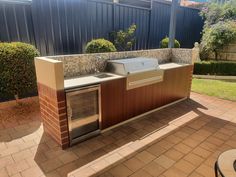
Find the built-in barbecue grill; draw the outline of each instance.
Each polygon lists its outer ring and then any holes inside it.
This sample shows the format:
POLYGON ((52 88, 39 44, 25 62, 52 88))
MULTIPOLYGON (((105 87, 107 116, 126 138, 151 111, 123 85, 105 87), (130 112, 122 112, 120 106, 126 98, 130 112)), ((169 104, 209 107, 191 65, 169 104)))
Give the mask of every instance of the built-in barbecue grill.
POLYGON ((108 60, 108 70, 111 72, 118 74, 127 76, 127 82, 126 86, 127 90, 132 89, 143 86, 152 84, 163 81, 163 75, 164 71, 159 68, 158 59, 152 58, 148 58, 140 57, 138 58, 121 59, 117 60, 108 60))

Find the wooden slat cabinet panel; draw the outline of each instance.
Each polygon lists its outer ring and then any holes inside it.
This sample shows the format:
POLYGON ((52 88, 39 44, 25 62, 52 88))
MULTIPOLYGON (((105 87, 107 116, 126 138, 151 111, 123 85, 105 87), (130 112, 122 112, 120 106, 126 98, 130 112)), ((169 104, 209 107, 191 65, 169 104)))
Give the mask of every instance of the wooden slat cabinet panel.
POLYGON ((125 92, 126 82, 125 78, 121 79, 119 79, 101 83, 101 109, 102 125, 102 129, 103 129, 116 124, 123 121, 124 119, 124 102, 125 98, 124 96, 125 92))
POLYGON ((186 66, 167 70, 165 70, 164 75, 164 81, 150 85, 129 90, 126 90, 126 78, 105 82, 101 84, 102 116, 102 129, 106 128, 131 118, 146 112, 157 108, 163 106, 172 102, 188 96, 190 91, 192 72, 193 66, 186 66))
POLYGON ((166 70, 164 75, 163 90, 162 92, 163 94, 164 103, 167 104, 182 98, 187 97, 190 91, 189 88, 191 84, 192 70, 192 66, 185 66, 187 67, 173 68, 175 69, 166 70))
POLYGON ((134 89, 126 91, 125 98, 125 105, 126 119, 128 119, 138 115, 156 108, 161 106, 162 104, 163 106, 161 95, 162 97, 161 91, 162 85, 161 83, 157 83, 155 84, 149 85, 147 86, 134 89))

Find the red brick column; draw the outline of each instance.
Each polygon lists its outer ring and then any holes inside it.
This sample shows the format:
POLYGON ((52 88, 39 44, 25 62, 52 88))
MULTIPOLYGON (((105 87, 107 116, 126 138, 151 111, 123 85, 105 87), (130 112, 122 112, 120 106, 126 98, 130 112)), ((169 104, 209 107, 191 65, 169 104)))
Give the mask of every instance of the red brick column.
POLYGON ((45 132, 49 134, 56 142, 60 144, 63 149, 69 147, 69 140, 68 125, 66 109, 65 93, 64 90, 55 90, 43 84, 39 83, 38 84, 38 92, 40 104, 40 109, 44 127, 45 132))

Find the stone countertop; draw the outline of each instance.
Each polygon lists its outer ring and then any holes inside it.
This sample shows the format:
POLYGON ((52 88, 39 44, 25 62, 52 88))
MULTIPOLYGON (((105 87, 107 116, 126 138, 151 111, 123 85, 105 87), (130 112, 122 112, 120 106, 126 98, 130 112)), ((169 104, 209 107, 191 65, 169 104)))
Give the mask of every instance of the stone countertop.
MULTIPOLYGON (((111 73, 103 72, 104 73, 100 73, 91 75, 82 76, 75 78, 69 79, 65 79, 64 82, 64 88, 65 90, 74 88, 87 86, 92 85, 99 84, 106 81, 118 79, 127 77, 125 76, 119 75, 111 73), (95 76, 100 74, 106 74, 111 75, 111 77, 99 78, 95 77, 95 76)), ((190 64, 171 63, 167 63, 165 64, 160 64, 160 69, 166 70, 176 68, 186 66, 190 64)))
POLYGON ((159 65, 161 70, 162 68, 164 70, 176 68, 186 66, 191 64, 177 63, 167 63, 165 64, 161 64, 159 65))
POLYGON ((99 73, 91 75, 81 76, 76 78, 68 79, 64 80, 64 87, 66 90, 78 87, 82 87, 92 85, 99 84, 106 81, 118 79, 126 77, 124 76, 123 76, 111 73, 105 72, 102 73, 99 73), (107 74, 111 76, 112 77, 99 78, 94 76, 101 74, 107 74))

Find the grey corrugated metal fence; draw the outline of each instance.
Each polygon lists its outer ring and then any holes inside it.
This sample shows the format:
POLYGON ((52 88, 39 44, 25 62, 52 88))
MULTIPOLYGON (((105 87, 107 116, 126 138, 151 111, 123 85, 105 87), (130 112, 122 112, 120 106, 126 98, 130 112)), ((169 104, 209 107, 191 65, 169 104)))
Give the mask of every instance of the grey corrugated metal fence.
MULTIPOLYGON (((109 32, 114 30, 125 29, 134 23, 137 25, 136 38, 136 42, 134 49, 158 48, 160 40, 164 37, 168 35, 169 28, 170 8, 170 4, 162 1, 152 1, 152 9, 108 2, 104 2, 100 0, 33 0, 32 3, 8 3, 0 1, 0 41, 20 41, 29 42, 36 45, 42 55, 66 54, 73 53, 82 53, 87 42, 94 38, 101 38, 99 37, 109 38, 109 32)), ((201 18, 198 14, 198 10, 184 7, 179 7, 177 15, 177 28, 176 37, 184 47, 192 47, 194 42, 200 40, 200 34, 203 24, 201 18)))
POLYGON ((22 2, 0 1, 0 41, 21 41, 33 44, 35 44, 34 34, 32 17, 31 10, 31 3, 26 2, 22 2))
MULTIPOLYGON (((193 47, 194 43, 199 41, 201 37, 201 33, 203 25, 203 21, 199 15, 199 10, 197 9, 190 8, 179 6, 177 10, 176 36, 176 40, 180 41, 181 47, 185 48, 189 48, 193 47)), ((169 31, 170 15, 170 10, 171 6, 170 2, 166 1, 167 2, 159 1, 153 1, 151 13, 150 31, 150 35, 149 48, 156 48, 158 47, 160 42, 164 37, 168 36, 169 31)))

